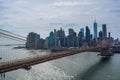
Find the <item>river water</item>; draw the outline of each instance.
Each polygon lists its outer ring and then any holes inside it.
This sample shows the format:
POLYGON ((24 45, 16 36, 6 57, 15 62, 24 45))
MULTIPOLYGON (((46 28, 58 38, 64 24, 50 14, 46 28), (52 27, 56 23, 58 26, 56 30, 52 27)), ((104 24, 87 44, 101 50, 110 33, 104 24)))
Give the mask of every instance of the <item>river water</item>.
MULTIPOLYGON (((113 56, 105 60, 104 60, 99 56, 96 55, 99 53, 93 52, 85 52, 83 53, 74 55, 51 61, 40 64, 31 67, 33 68, 28 71, 24 70, 25 69, 20 69, 5 73, 5 78, 0 76, 0 80, 120 80, 120 54, 116 54, 113 56)), ((39 50, 35 50, 17 49, 13 49, 13 46, 0 46, 0 57, 4 58, 0 60, 0 62, 4 62, 6 61, 18 59, 28 57, 44 55, 49 54, 51 53, 49 51, 39 50)))

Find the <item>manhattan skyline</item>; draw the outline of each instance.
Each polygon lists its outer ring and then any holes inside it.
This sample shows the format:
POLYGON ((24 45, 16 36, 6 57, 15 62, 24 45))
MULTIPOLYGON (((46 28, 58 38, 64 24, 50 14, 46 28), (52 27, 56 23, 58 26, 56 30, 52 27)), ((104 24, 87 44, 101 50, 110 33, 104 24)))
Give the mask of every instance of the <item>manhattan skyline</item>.
POLYGON ((108 32, 111 32, 111 36, 112 36, 115 38, 119 38, 120 30, 120 26, 119 28, 120 22, 119 24, 120 18, 119 19, 120 14, 120 10, 119 8, 120 0, 105 0, 107 1, 101 0, 83 0, 85 1, 79 0, 47 0, 43 1, 33 0, 10 0, 0 0, 0 11, 1 9, 0 16, 0 28, 25 36, 30 32, 36 32, 41 35, 41 37, 45 38, 46 37, 49 35, 49 31, 51 31, 54 29, 59 29, 62 27, 65 31, 66 34, 68 34, 68 28, 72 28, 78 33, 80 30, 80 28, 85 28, 87 25, 91 30, 92 35, 93 33, 93 25, 95 18, 98 25, 98 32, 101 30, 102 26, 102 24, 107 24, 108 32))

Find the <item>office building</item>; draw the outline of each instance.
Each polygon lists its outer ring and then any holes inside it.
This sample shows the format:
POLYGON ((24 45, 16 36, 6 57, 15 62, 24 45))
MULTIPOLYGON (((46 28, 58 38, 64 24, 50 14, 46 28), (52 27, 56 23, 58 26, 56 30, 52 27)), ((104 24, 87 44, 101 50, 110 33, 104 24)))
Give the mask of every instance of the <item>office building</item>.
POLYGON ((86 26, 86 41, 88 44, 89 47, 90 45, 91 35, 90 34, 90 30, 88 26, 86 26))
POLYGON ((97 42, 97 24, 96 20, 93 24, 94 32, 94 38, 97 42))
POLYGON ((102 26, 103 38, 107 38, 107 29, 106 24, 103 24, 102 26))

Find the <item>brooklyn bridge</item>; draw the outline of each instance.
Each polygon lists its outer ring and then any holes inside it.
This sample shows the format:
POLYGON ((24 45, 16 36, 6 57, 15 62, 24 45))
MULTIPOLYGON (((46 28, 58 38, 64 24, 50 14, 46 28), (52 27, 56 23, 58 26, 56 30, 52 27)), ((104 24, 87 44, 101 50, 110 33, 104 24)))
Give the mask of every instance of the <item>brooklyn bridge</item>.
MULTIPOLYGON (((42 56, 33 57, 29 57, 21 59, 14 60, 5 62, 0 62, 0 74, 1 74, 11 71, 18 69, 24 69, 28 70, 32 67, 31 66, 42 63, 53 60, 61 58, 68 56, 74 55, 76 54, 80 54, 84 52, 100 52, 100 54, 99 55, 103 57, 108 57, 113 55, 112 51, 118 49, 120 50, 120 47, 117 47, 113 45, 108 41, 110 40, 103 40, 98 46, 94 47, 79 48, 73 49, 66 49, 63 51, 58 52, 54 54, 50 54, 42 56)), ((20 35, 16 34, 13 33, 2 29, 0 29, 0 36, 14 40, 21 41, 25 43, 26 42, 26 38, 20 35)))

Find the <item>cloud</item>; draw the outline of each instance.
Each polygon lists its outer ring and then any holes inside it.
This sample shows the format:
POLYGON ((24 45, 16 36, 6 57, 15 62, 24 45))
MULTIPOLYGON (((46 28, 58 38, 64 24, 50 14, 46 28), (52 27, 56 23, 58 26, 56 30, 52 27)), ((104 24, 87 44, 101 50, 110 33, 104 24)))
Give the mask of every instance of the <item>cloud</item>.
POLYGON ((35 20, 39 21, 43 21, 45 19, 41 17, 35 20))
POLYGON ((59 26, 64 25, 64 23, 49 23, 49 26, 59 26))
MULTIPOLYGON (((80 0, 0 0, 0 23, 1 27, 7 30, 15 31, 16 29, 16 32, 24 35, 24 34, 26 35, 27 33, 32 31, 37 32, 41 34, 41 37, 47 37, 49 32, 54 29, 59 29, 61 25, 68 33, 68 28, 72 27, 76 31, 80 29, 78 28, 85 27, 87 24, 91 29, 92 31, 93 27, 93 22, 96 17, 97 19, 99 27, 100 25, 101 27, 102 23, 111 23, 110 27, 114 26, 115 25, 120 25, 119 20, 120 22, 119 16, 114 16, 120 14, 120 10, 118 9, 120 6, 118 0, 114 1, 115 0, 82 0, 84 1, 80 0), (114 12, 115 14, 111 13, 114 12)), ((118 31, 120 31, 120 28, 117 28, 118 31)), ((112 29, 108 29, 111 31, 112 31, 112 29)))
POLYGON ((120 0, 113 0, 111 1, 120 2, 120 0))
POLYGON ((79 26, 79 24, 73 23, 49 23, 49 26, 53 26, 66 27, 72 27, 79 26))
POLYGON ((115 10, 110 10, 110 12, 120 13, 120 9, 113 9, 115 10))
POLYGON ((85 2, 81 1, 83 2, 77 1, 57 1, 59 2, 54 2, 53 5, 58 7, 71 6, 75 6, 88 5, 95 4, 92 2, 85 2))

